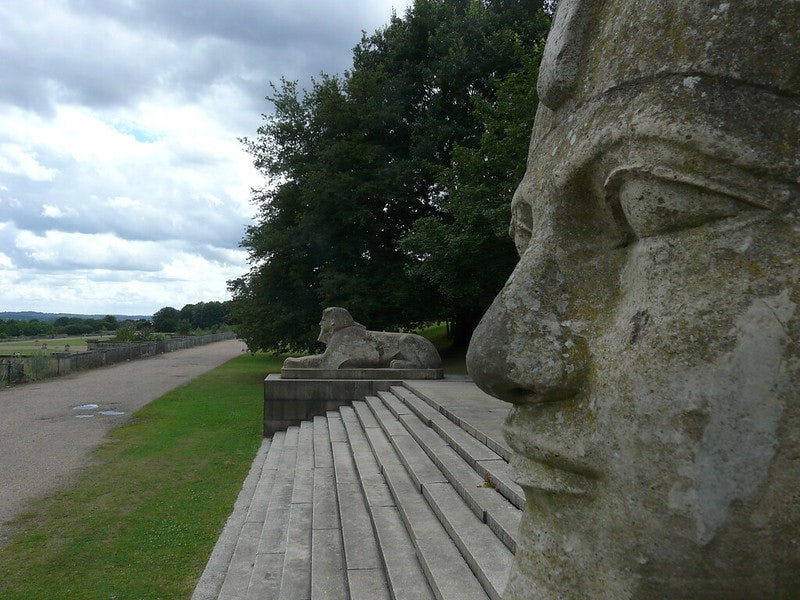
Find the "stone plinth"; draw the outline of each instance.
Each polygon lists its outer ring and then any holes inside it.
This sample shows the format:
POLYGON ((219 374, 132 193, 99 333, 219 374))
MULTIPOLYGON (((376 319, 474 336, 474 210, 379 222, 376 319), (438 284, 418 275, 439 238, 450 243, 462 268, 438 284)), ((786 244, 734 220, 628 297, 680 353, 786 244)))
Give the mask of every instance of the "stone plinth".
POLYGON ((443 375, 442 369, 377 369, 359 368, 355 369, 283 369, 280 375, 272 374, 265 379, 264 390, 264 436, 270 437, 276 432, 314 417, 324 415, 329 411, 376 394, 380 391, 388 391, 391 386, 398 385, 404 380, 426 380, 441 379, 443 375))
POLYGON ((403 369, 381 368, 354 368, 332 369, 298 368, 282 368, 281 373, 281 378, 295 380, 303 379, 314 380, 346 380, 350 379, 355 380, 434 380, 443 378, 443 369, 431 369, 415 368, 403 369))

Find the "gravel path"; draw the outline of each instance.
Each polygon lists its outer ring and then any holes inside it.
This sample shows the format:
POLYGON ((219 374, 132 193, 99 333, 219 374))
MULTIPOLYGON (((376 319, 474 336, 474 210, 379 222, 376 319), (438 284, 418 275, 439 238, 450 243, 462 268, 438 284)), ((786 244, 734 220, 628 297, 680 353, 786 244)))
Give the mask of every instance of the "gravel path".
POLYGON ((68 483, 78 470, 88 462, 91 450, 103 442, 108 431, 126 421, 132 413, 153 400, 240 354, 246 349, 239 340, 228 340, 139 360, 9 388, 0 388, 0 545, 9 533, 3 524, 24 510, 28 502, 68 483))

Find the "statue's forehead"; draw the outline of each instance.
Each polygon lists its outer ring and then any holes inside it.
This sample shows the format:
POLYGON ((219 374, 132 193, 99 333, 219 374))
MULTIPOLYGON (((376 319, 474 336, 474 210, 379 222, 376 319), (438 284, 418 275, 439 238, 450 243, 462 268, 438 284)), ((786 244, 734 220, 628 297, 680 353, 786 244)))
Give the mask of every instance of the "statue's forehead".
POLYGON ((661 168, 680 175, 702 175, 717 182, 716 188, 730 188, 728 193, 736 197, 756 193, 770 208, 777 209, 790 197, 799 198, 800 170, 800 103, 797 99, 750 85, 741 85, 711 77, 673 75, 628 85, 588 100, 567 114, 540 107, 526 176, 517 190, 512 205, 538 198, 545 204, 550 201, 547 190, 564 190, 572 181, 600 178, 595 184, 602 185, 609 172, 621 168, 645 169, 661 168), (742 118, 747 114, 758 114, 760 119, 742 118), (781 123, 781 127, 765 127, 764 123, 781 123))
POLYGON ((642 0, 635 2, 620 0, 561 0, 544 53, 537 87, 542 103, 554 111, 571 99, 577 103, 625 84, 671 74, 701 75, 722 77, 792 95, 800 94, 800 62, 795 59, 800 51, 800 3, 783 0, 739 0, 728 2, 699 2, 695 0, 642 0))

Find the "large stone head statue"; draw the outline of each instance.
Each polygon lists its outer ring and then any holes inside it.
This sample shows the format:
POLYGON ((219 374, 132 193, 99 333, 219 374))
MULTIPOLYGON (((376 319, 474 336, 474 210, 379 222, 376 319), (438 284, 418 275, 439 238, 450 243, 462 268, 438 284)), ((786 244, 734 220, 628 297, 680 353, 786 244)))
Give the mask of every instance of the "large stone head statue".
POLYGON ((516 561, 506 595, 517 598, 794 598, 800 589, 800 2, 790 0, 582 0, 561 0, 547 45, 538 86, 540 98, 525 176, 513 198, 511 231, 521 257, 517 267, 474 334, 467 362, 474 380, 489 393, 514 404, 505 433, 515 452, 514 469, 528 499, 516 561))

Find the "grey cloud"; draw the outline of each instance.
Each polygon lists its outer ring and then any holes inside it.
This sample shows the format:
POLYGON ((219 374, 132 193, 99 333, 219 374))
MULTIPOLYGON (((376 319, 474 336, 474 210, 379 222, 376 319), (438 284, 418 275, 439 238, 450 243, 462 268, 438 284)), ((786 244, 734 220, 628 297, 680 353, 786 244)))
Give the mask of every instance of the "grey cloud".
MULTIPOLYGON (((213 84, 223 82, 237 87, 256 104, 262 104, 268 81, 277 81, 281 76, 305 81, 310 74, 341 72, 349 64, 347 51, 358 42, 362 21, 359 10, 366 15, 366 2, 344 9, 328 2, 267 2, 260 0, 221 2, 214 0, 147 0, 132 2, 117 0, 74 0, 65 6, 73 12, 64 12, 59 4, 37 16, 36 26, 26 27, 19 15, 4 32, 5 42, 0 48, 0 100, 48 116, 58 100, 96 107, 126 106, 156 88, 186 95, 190 99, 199 97, 213 84)), ((14 16, 14 1, 0 10, 0 18, 14 16)))
POLYGON ((232 2, 220 2, 216 0, 143 0, 133 3, 122 0, 75 0, 71 4, 77 9, 87 14, 101 14, 125 24, 152 29, 185 39, 212 36, 256 46, 283 46, 304 38, 322 40, 327 44, 347 41, 355 16, 350 5, 347 10, 336 10, 334 2, 289 2, 256 0, 240 0, 232 2))
POLYGON ((159 294, 194 294, 207 289, 225 294, 225 280, 245 272, 244 255, 237 249, 251 215, 246 203, 251 172, 242 169, 247 156, 235 156, 235 138, 254 135, 264 112, 268 112, 268 83, 284 76, 305 83, 320 72, 337 73, 348 67, 351 48, 358 42, 361 30, 388 21, 389 11, 379 17, 369 0, 330 1, 316 0, 133 0, 4 0, 0 5, 0 106, 12 107, 1 122, 10 143, 28 153, 25 168, 7 162, 0 173, 0 251, 12 261, 14 270, 4 270, 0 301, 16 301, 28 291, 50 303, 52 288, 80 290, 82 280, 97 282, 97 296, 107 295, 100 311, 115 311, 107 302, 128 302, 138 293, 137 302, 151 302, 159 294), (91 143, 72 127, 65 127, 66 115, 74 114, 96 128, 99 137, 91 143), (152 132, 153 150, 110 138, 106 149, 107 126, 146 142, 152 132), (175 113, 176 128, 159 127, 175 113), (188 116, 199 115, 195 136, 188 116), (119 286, 112 283, 146 283, 144 287, 119 286), (163 268, 177 254, 182 261, 163 268))

